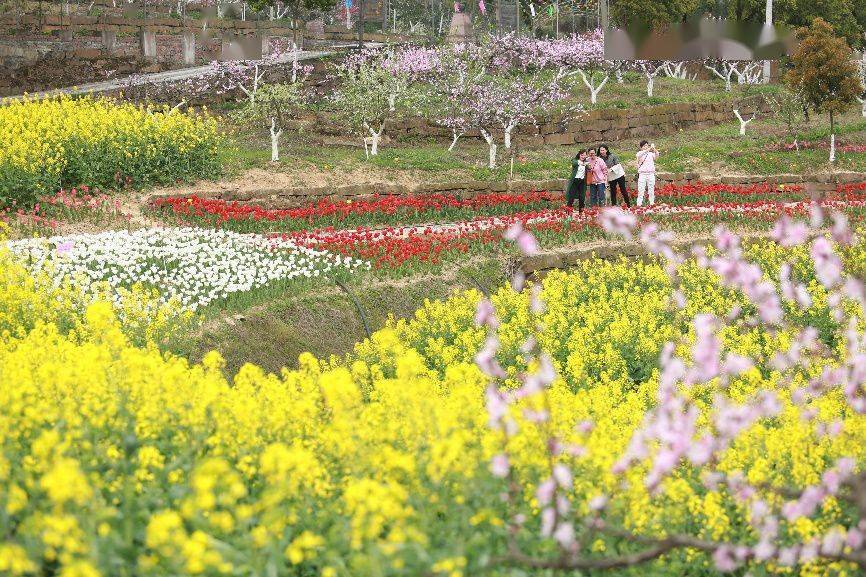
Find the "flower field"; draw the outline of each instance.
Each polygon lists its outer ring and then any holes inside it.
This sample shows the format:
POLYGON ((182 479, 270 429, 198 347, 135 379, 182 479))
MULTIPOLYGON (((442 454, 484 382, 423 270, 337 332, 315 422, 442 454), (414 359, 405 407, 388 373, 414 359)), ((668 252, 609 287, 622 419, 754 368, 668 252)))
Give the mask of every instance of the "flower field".
POLYGON ((183 308, 193 311, 236 294, 267 286, 276 281, 323 277, 342 269, 350 271, 367 266, 356 259, 296 245, 292 242, 230 232, 195 228, 155 228, 19 240, 8 242, 9 251, 35 274, 47 274, 57 283, 74 283, 86 290, 94 283, 106 282, 112 289, 129 288, 138 285, 158 289, 164 301, 177 300, 183 308))
MULTIPOLYGON (((823 238, 804 245, 804 228, 786 220, 777 227, 776 239, 741 248, 735 237, 720 231, 715 249, 682 262, 673 281, 662 262, 586 261, 571 273, 551 273, 537 290, 499 289, 487 309, 475 291, 425 305, 412 319, 393 321, 345 357, 324 362, 305 354, 298 369, 271 376, 248 364, 229 383, 214 352, 199 365, 130 341, 109 303, 97 303, 60 324, 50 295, 31 283, 8 282, 0 293, 0 412, 2 416, 0 569, 12 575, 55 573, 61 576, 250 574, 341 577, 400 575, 511 575, 519 559, 573 559, 559 549, 592 561, 643 551, 643 540, 689 537, 692 547, 666 550, 651 568, 630 569, 654 575, 712 574, 737 569, 772 575, 857 575, 857 513, 843 497, 843 478, 866 465, 866 421, 855 401, 864 393, 858 377, 820 392, 809 384, 813 376, 851 370, 846 360, 859 352, 851 334, 864 331, 862 298, 834 299, 843 274, 866 267, 866 243, 834 224, 834 244, 823 238), (665 342, 678 343, 675 354, 695 354, 693 385, 681 384, 682 426, 733 423, 715 434, 729 443, 712 447, 714 478, 701 474, 709 465, 698 449, 668 462, 660 456, 677 450, 678 435, 641 454, 632 435, 670 407, 664 393, 677 378, 665 342), (714 341, 706 332, 710 315, 727 320, 714 341), (788 487, 814 487, 809 500, 786 496, 788 487), (714 362, 722 362, 725 386, 712 385, 714 362), (791 366, 786 355, 808 355, 812 364, 791 366), (808 326, 814 330, 808 343, 798 331, 808 326), (752 314, 769 315, 765 323, 752 323, 752 314), (748 403, 762 398, 759 416, 748 403)), ((200 230, 144 231, 134 242, 118 237, 13 244, 13 250, 37 263, 49 258, 62 268, 69 253, 91 254, 90 266, 118 261, 131 269, 143 266, 132 249, 141 243, 168 259, 200 251, 200 230)), ((664 253, 664 239, 650 229, 643 235, 664 253)), ((24 273, 4 257, 4 279, 24 273)), ((234 233, 217 232, 221 241, 245 245, 234 233)), ((526 568, 521 574, 546 575, 548 570, 526 568)), ((611 216, 604 228, 622 226, 611 216)))
MULTIPOLYGON (((546 247, 569 245, 603 238, 604 234, 597 222, 598 211, 593 208, 580 213, 563 205, 562 195, 548 191, 524 194, 494 194, 465 199, 444 196, 424 197, 382 197, 365 201, 323 202, 296 209, 271 210, 249 205, 191 197, 160 199, 156 208, 188 224, 237 230, 273 231, 270 236, 312 248, 324 249, 370 262, 374 268, 410 273, 415 267, 439 263, 468 254, 503 250, 502 233, 517 221, 533 232, 546 247)), ((643 221, 656 221, 675 231, 709 233, 717 223, 732 222, 742 228, 763 229, 781 214, 800 217, 808 212, 810 202, 801 186, 759 184, 744 186, 715 184, 665 185, 657 190, 657 205, 630 209, 643 221)), ((845 211, 854 219, 859 219, 866 207, 866 182, 838 186, 823 202, 826 207, 845 211)))
POLYGON ((25 99, 0 107, 0 207, 20 206, 29 208, 40 196, 83 185, 96 186, 106 189, 128 185, 140 186, 156 183, 172 183, 179 179, 215 176, 219 171, 217 149, 220 139, 214 119, 206 115, 139 107, 106 99, 59 97, 40 101, 25 99))
MULTIPOLYGON (((534 191, 527 193, 485 193, 466 199, 440 194, 420 196, 375 196, 370 199, 337 202, 327 199, 296 209, 269 209, 253 205, 194 196, 159 198, 154 203, 154 208, 162 215, 179 219, 186 223, 221 227, 239 231, 293 231, 332 227, 347 228, 466 220, 483 216, 499 216, 562 207, 565 199, 563 193, 534 191)), ((748 186, 695 184, 687 185, 667 184, 658 188, 656 194, 657 202, 674 206, 704 203, 719 205, 742 202, 783 202, 803 199, 802 187, 795 185, 780 185, 758 184, 748 186)))

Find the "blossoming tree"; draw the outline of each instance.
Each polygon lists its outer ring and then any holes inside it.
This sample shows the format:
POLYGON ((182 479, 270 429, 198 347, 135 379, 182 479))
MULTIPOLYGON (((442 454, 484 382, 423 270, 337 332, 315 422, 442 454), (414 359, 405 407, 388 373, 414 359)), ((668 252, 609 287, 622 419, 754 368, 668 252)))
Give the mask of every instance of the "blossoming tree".
MULTIPOLYGON (((610 470, 596 473, 614 478, 599 485, 614 488, 576 503, 570 497, 588 482, 581 464, 597 447, 592 420, 579 422, 570 442, 557 435, 549 389, 558 376, 552 360, 540 345, 545 330, 540 321, 545 310, 538 284, 529 290, 530 335, 519 349, 528 370, 509 377, 499 364, 498 311, 487 298, 480 301, 475 320, 489 335, 475 361, 491 381, 486 395, 490 426, 501 435, 500 451, 491 458, 490 471, 503 480, 503 498, 512 507, 506 530, 507 551, 492 562, 535 569, 600 571, 621 569, 651 562, 681 549, 709 556, 718 572, 778 570, 788 571, 827 564, 857 572, 866 569, 866 473, 857 470, 854 445, 846 454, 823 454, 822 474, 808 479, 743 470, 744 463, 728 456, 749 444, 761 451, 761 431, 792 419, 801 423, 816 446, 846 434, 852 441, 862 433, 848 430, 844 420, 866 413, 866 347, 861 316, 866 308, 866 287, 860 279, 845 274, 837 250, 855 241, 846 217, 813 202, 809 224, 781 217, 771 235, 782 249, 804 256, 827 299, 833 326, 838 326, 839 351, 831 353, 818 327, 800 324, 796 318, 813 304, 810 292, 799 279, 804 263, 780 262, 774 283, 748 256, 740 238, 722 226, 717 227, 712 254, 698 245, 687 254, 674 249, 674 236, 649 223, 639 228, 636 216, 615 207, 600 214, 600 223, 607 232, 640 242, 647 252, 661 258, 671 286, 668 310, 676 322, 688 322, 693 328, 680 342, 668 342, 662 349, 654 401, 637 424, 623 453, 610 458, 610 470), (746 522, 743 540, 726 538, 724 531, 678 531, 666 526, 630 527, 625 523, 617 486, 626 492, 638 484, 648 493, 640 508, 682 489, 692 482, 727 496, 746 522), (535 428, 547 455, 539 460, 547 474, 536 488, 531 508, 512 464, 510 441, 524 428, 535 428), (721 290, 741 295, 747 305, 709 312, 688 300, 685 284, 700 270, 714 276, 721 290), (757 329, 788 344, 771 358, 733 345, 757 329), (771 374, 774 387, 743 393, 741 382, 756 371, 771 374), (812 517, 828 509, 839 511, 834 525, 816 526, 812 517), (557 548, 544 556, 530 537, 531 532, 557 548), (796 527, 809 526, 814 530, 800 532, 796 527), (817 409, 831 406, 832 414, 817 409)), ((532 235, 519 221, 504 235, 530 257, 540 250, 532 235)), ((520 290, 525 280, 518 274, 513 284, 520 290)))
POLYGON ((331 105, 338 115, 353 127, 369 135, 364 137, 365 150, 369 147, 369 155, 377 155, 386 120, 395 116, 402 109, 407 97, 406 90, 408 83, 404 74, 389 57, 389 53, 367 50, 347 60, 337 68, 335 74, 339 87, 331 98, 331 105))

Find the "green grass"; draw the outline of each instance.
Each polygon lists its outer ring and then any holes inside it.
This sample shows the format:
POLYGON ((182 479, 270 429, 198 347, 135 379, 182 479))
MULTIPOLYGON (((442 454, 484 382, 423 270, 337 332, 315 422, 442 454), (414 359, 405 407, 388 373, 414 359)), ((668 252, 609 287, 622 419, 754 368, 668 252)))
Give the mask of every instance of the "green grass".
POLYGON ((612 76, 599 94, 597 104, 589 103, 589 90, 583 83, 579 76, 574 77, 574 84, 570 92, 589 110, 614 108, 619 109, 675 103, 696 103, 719 102, 755 95, 777 93, 780 88, 776 85, 765 85, 743 87, 735 84, 730 92, 725 92, 723 82, 719 80, 694 81, 663 77, 655 78, 653 97, 646 96, 646 81, 644 76, 628 72, 625 76, 625 81, 621 84, 612 76))
MULTIPOLYGON (((378 156, 366 158, 362 146, 325 145, 308 135, 285 141, 281 147, 281 162, 270 164, 270 149, 266 131, 240 127, 232 127, 234 146, 224 152, 223 161, 226 173, 237 176, 250 168, 264 168, 289 174, 297 186, 324 179, 335 185, 371 182, 442 182, 466 180, 506 180, 512 176, 509 151, 500 145, 497 169, 487 169, 488 148, 485 143, 477 139, 461 139, 453 151, 448 151, 446 142, 429 139, 383 142, 378 156)), ((733 174, 812 173, 829 169, 827 150, 773 151, 766 147, 792 141, 780 123, 766 116, 760 116, 748 125, 746 137, 738 136, 739 125, 731 113, 731 122, 700 130, 683 130, 673 134, 652 138, 662 152, 657 165, 659 171, 674 172, 694 171, 712 174, 733 174)), ((515 160, 512 171, 514 179, 543 180, 568 177, 570 159, 578 148, 599 143, 590 142, 566 146, 525 147, 518 135, 515 139, 515 160)), ((866 121, 853 109, 838 124, 837 137, 842 143, 866 144, 866 121)), ((825 116, 813 116, 800 136, 800 140, 828 140, 829 124, 825 116)), ((866 171, 866 153, 838 153, 835 170, 866 171)), ((637 138, 610 143, 630 173, 634 172, 634 154, 637 148, 637 138)))
MULTIPOLYGON (((193 336, 178 353, 198 361, 208 350, 217 350, 227 359, 226 374, 234 374, 245 363, 249 362, 275 373, 282 367, 296 367, 299 354, 309 351, 321 359, 333 355, 342 355, 351 351, 355 343, 364 339, 366 334, 358 309, 351 298, 335 286, 320 283, 305 290, 294 289, 275 296, 240 315, 233 311, 224 312, 219 321, 208 321, 200 334, 193 336)), ((507 281, 501 262, 493 258, 486 262, 459 267, 444 274, 412 278, 411 282, 403 281, 374 283, 370 278, 346 283, 367 317, 370 330, 375 331, 383 326, 389 317, 410 318, 426 299, 442 299, 454 292, 477 287, 476 281, 487 290, 494 290, 507 281)))

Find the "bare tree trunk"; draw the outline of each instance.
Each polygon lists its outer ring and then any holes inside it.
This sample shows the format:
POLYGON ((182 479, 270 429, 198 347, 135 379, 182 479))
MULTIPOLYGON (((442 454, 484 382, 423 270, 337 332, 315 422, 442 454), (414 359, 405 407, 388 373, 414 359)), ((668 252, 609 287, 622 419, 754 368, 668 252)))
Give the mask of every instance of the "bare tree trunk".
POLYGON ((496 166, 497 146, 494 141, 492 134, 487 132, 485 129, 481 128, 480 130, 482 135, 488 144, 489 148, 489 160, 488 167, 493 170, 496 166))
POLYGON ((279 159, 279 139, 282 133, 282 129, 278 130, 276 128, 276 123, 275 118, 271 118, 271 125, 270 129, 272 152, 272 156, 271 161, 276 163, 279 159))

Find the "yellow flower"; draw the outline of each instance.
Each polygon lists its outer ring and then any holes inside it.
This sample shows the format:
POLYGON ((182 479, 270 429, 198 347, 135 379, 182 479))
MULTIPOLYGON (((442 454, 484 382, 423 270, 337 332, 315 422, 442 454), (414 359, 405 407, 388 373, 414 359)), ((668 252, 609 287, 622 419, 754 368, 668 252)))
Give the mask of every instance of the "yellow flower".
POLYGON ((86 503, 92 495, 92 490, 85 476, 82 472, 77 462, 73 459, 64 458, 59 460, 42 478, 40 482, 41 488, 46 491, 51 500, 60 505, 70 501, 80 505, 86 503))

